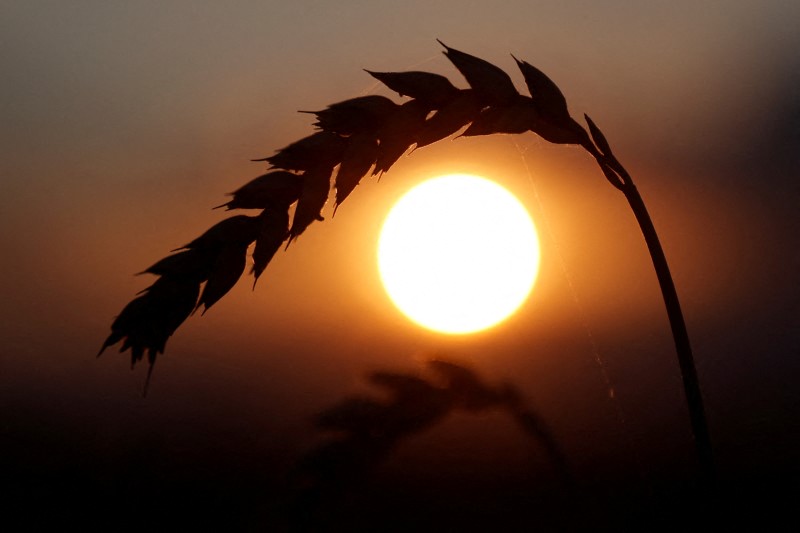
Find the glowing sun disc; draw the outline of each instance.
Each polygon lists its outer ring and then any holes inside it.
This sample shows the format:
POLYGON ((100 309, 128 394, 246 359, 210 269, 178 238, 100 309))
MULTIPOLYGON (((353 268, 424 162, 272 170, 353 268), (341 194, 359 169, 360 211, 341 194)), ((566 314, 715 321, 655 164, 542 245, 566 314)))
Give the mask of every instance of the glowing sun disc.
POLYGON ((529 214, 517 198, 503 187, 487 179, 467 174, 454 174, 428 180, 411 189, 393 206, 384 223, 378 244, 378 266, 383 284, 392 301, 410 320, 426 328, 445 333, 456 334, 476 332, 498 324, 516 311, 528 297, 538 273, 540 254, 537 232, 529 214))

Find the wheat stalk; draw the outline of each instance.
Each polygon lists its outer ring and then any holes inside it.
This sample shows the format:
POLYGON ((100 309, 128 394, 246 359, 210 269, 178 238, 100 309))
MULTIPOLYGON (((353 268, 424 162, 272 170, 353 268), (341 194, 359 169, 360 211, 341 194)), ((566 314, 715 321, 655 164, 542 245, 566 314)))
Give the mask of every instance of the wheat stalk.
POLYGON ((585 114, 588 131, 569 115, 566 99, 555 83, 537 68, 514 57, 531 96, 520 95, 508 74, 489 62, 449 47, 440 41, 446 56, 468 82, 469 89, 458 89, 443 75, 425 72, 366 72, 406 99, 401 105, 386 97, 374 95, 345 100, 316 111, 302 111, 314 115, 316 132, 277 151, 274 155, 255 160, 268 162, 270 170, 231 193, 231 200, 219 207, 262 210, 258 216, 237 215, 226 219, 144 271, 159 278, 124 308, 111 325, 112 331, 99 352, 121 341, 121 353, 130 348, 132 366, 147 354, 149 362, 148 381, 158 354, 163 352, 167 341, 184 320, 202 306, 206 312, 236 284, 246 268, 248 247, 254 242, 251 271, 256 281, 279 249, 297 239, 313 222, 323 220, 321 213, 333 184, 336 210, 365 176, 383 174, 412 147, 420 148, 461 132, 460 137, 497 134, 519 134, 532 131, 551 143, 577 145, 586 150, 596 161, 605 178, 625 196, 642 231, 655 268, 671 326, 689 410, 692 430, 704 479, 710 481, 714 476, 711 446, 700 389, 684 319, 665 255, 644 203, 628 172, 616 157, 600 128, 585 114))

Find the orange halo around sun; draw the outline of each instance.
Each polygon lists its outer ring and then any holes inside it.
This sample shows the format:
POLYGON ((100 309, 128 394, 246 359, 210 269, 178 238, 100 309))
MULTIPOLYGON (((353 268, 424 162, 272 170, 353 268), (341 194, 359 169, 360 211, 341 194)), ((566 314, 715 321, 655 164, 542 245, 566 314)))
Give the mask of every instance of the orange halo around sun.
POLYGON ((409 191, 393 206, 384 223, 378 244, 378 267, 383 284, 392 301, 412 321, 426 328, 447 334, 464 334, 480 331, 496 325, 514 313, 527 298, 534 284, 539 269, 540 251, 536 228, 527 211, 517 198, 506 189, 488 179, 466 174, 453 174, 424 181, 409 191))

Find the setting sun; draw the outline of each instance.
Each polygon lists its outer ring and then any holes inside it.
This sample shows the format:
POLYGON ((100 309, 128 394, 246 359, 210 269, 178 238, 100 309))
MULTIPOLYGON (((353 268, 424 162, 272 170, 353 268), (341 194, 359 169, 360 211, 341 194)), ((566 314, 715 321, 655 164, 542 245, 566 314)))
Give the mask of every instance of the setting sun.
POLYGON ((378 266, 383 283, 392 301, 410 319, 423 327, 444 333, 461 334, 479 331, 495 325, 510 316, 526 299, 532 288, 538 272, 540 252, 536 229, 527 211, 515 196, 502 187, 487 179, 467 174, 454 174, 427 180, 407 192, 394 206, 387 217, 381 232, 378 250, 378 266))

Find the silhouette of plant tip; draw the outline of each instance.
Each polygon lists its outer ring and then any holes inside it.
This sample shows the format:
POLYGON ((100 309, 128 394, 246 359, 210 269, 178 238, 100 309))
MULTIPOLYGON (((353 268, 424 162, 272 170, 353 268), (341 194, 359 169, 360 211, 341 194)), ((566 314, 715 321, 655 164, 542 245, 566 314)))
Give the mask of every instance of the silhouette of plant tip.
POLYGON ((286 170, 276 170, 257 177, 235 191, 227 194, 233 198, 228 202, 215 207, 214 209, 225 207, 229 210, 236 209, 288 209, 290 205, 298 200, 303 186, 303 179, 301 175, 286 170))
POLYGON ((434 109, 444 105, 456 95, 459 90, 444 76, 437 74, 419 71, 395 72, 377 72, 364 69, 365 71, 402 97, 409 97, 425 103, 434 109))
POLYGON ((450 47, 439 41, 446 49, 444 54, 464 77, 475 92, 481 102, 486 105, 504 105, 514 98, 518 93, 509 75, 501 69, 489 62, 472 55, 465 53, 450 47))
POLYGON ((525 61, 519 60, 511 54, 522 74, 531 96, 539 107, 540 113, 552 120, 565 119, 569 116, 566 99, 561 91, 555 83, 546 75, 542 71, 525 61))
POLYGON ((610 157, 613 155, 609 144, 602 132, 591 119, 588 114, 584 114, 585 119, 589 127, 590 133, 597 147, 605 157, 610 157))

